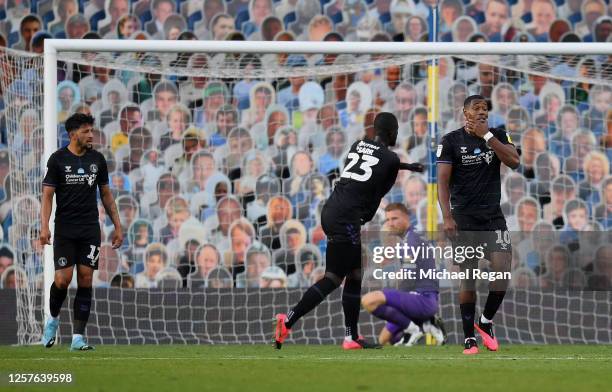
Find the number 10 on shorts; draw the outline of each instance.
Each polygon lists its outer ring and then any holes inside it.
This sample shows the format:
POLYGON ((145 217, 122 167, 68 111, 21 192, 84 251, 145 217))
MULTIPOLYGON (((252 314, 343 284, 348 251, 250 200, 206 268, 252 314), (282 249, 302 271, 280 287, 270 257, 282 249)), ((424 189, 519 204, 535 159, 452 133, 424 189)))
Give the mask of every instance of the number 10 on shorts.
POLYGON ((510 237, 509 231, 507 230, 497 230, 495 231, 497 235, 496 243, 499 244, 502 249, 507 249, 511 242, 510 237))

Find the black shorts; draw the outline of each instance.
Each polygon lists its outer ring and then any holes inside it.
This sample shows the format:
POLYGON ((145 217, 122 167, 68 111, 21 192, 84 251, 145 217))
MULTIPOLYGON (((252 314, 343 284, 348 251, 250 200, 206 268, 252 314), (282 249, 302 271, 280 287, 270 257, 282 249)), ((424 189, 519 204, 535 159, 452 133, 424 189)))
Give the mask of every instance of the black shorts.
MULTIPOLYGON (((459 214, 453 213, 453 218, 457 225, 458 234, 456 241, 453 241, 455 247, 459 246, 475 248, 481 246, 484 254, 484 258, 488 258, 490 254, 495 252, 512 253, 512 248, 510 238, 505 219, 501 212, 487 215, 475 214, 459 214)), ((471 258, 465 258, 469 261, 479 261, 476 256, 471 258)))
POLYGON ((326 204, 323 208, 321 214, 321 224, 329 244, 333 242, 359 244, 361 243, 361 225, 359 219, 356 219, 352 216, 342 216, 345 214, 340 214, 332 207, 330 207, 326 204))
POLYGON ((55 224, 53 244, 54 252, 54 260, 55 270, 71 267, 77 264, 84 265, 96 270, 98 269, 98 262, 101 240, 101 233, 99 224, 89 225, 77 225, 55 224))
POLYGON ((326 272, 330 272, 341 278, 344 277, 354 270, 362 268, 362 251, 361 244, 355 244, 348 242, 328 242, 326 253, 326 272))

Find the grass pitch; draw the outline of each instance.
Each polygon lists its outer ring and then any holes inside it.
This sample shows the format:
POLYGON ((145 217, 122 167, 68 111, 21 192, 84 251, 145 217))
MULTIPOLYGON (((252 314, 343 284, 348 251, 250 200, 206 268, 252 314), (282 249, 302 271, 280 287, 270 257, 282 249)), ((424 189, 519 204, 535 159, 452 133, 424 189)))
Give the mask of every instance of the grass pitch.
POLYGON ((321 391, 400 391, 404 392, 421 391, 433 392, 442 391, 550 391, 559 392, 610 391, 612 383, 612 345, 502 345, 498 353, 482 351, 478 356, 464 357, 459 346, 398 348, 386 347, 381 350, 368 350, 344 352, 339 346, 308 346, 287 344, 279 352, 270 345, 250 345, 212 346, 208 345, 124 346, 100 345, 92 352, 70 353, 66 344, 47 349, 40 347, 0 347, 0 390, 31 391, 159 391, 281 391, 285 392, 300 391, 316 392, 321 391), (8 385, 8 373, 73 373, 74 383, 66 385, 8 385))

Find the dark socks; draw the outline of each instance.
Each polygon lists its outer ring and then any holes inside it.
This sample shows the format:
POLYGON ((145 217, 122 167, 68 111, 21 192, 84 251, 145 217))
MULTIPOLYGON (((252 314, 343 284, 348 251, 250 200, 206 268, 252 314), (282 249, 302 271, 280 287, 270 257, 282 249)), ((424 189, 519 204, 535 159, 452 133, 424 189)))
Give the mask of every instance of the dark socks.
POLYGON ((490 291, 488 295, 486 303, 483 312, 484 317, 489 320, 492 320, 500 306, 503 300, 505 295, 505 291, 490 291))
POLYGON ((327 277, 324 277, 308 289, 295 307, 288 313, 288 317, 285 323, 287 328, 291 328, 301 317, 309 312, 313 309, 325 299, 327 295, 337 288, 338 286, 333 280, 327 277))
POLYGON ((50 313, 52 317, 57 318, 59 314, 64 301, 67 295, 67 289, 61 289, 56 286, 54 282, 53 282, 50 289, 50 313))
POLYGON ((351 279, 347 278, 343 289, 342 298, 342 303, 344 314, 346 331, 345 336, 349 336, 354 340, 358 340, 358 322, 360 310, 361 290, 361 280, 351 279))
POLYGON ((92 299, 92 288, 79 287, 77 290, 74 302, 74 311, 73 334, 84 334, 85 329, 89 316, 91 307, 92 299))
POLYGON ((460 304, 460 308, 461 312, 463 328, 465 338, 472 338, 475 336, 474 331, 475 306, 475 303, 464 303, 460 304))

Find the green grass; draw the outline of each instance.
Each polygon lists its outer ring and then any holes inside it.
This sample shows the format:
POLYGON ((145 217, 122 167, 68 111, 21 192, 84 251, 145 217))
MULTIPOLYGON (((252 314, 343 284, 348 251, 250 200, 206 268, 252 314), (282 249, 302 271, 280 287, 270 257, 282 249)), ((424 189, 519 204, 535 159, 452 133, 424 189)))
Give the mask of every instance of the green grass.
POLYGON ((30 391, 34 390, 113 391, 208 391, 310 391, 401 391, 405 392, 470 391, 549 391, 560 392, 609 391, 612 384, 612 346, 594 345, 503 345, 498 353, 482 351, 478 356, 464 357, 459 346, 401 348, 387 347, 382 350, 369 350, 345 352, 337 346, 307 346, 286 344, 280 352, 270 346, 254 345, 212 346, 206 345, 178 346, 123 346, 101 345, 93 352, 69 353, 65 345, 46 349, 39 347, 0 347, 0 390, 30 391), (71 372, 76 380, 72 385, 8 386, 8 372, 71 372))

